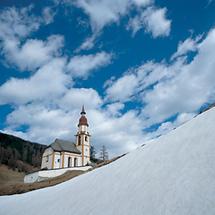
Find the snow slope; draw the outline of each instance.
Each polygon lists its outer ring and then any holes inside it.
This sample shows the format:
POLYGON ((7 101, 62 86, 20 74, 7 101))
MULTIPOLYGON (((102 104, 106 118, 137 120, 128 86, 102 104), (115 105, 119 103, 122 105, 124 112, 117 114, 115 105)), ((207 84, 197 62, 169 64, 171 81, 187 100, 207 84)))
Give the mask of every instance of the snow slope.
POLYGON ((113 163, 56 186, 18 195, 0 197, 0 215, 45 215, 49 214, 54 215, 201 215, 205 214, 210 215, 215 215, 215 107, 197 117, 166 135, 149 142, 143 147, 132 152, 113 163))

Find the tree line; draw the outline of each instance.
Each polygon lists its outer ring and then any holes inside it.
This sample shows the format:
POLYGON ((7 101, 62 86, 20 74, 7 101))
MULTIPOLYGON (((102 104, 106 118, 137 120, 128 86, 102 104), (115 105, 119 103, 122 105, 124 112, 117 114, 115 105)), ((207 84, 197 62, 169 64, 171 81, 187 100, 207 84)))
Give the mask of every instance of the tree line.
POLYGON ((4 164, 11 168, 15 170, 26 172, 30 172, 31 171, 35 168, 35 169, 40 168, 42 154, 46 146, 37 143, 33 143, 29 141, 26 141, 20 138, 16 137, 12 135, 5 134, 0 132, 0 164, 4 164))

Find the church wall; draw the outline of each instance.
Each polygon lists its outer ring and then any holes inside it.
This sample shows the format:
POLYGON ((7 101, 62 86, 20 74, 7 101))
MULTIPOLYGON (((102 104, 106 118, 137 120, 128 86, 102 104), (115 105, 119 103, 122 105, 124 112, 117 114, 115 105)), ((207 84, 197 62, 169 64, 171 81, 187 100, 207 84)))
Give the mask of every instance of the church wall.
POLYGON ((48 148, 44 151, 42 159, 41 169, 50 169, 52 168, 52 164, 53 150, 52 148, 48 148))
POLYGON ((54 169, 59 168, 60 168, 60 161, 61 155, 60 157, 60 152, 55 152, 55 154, 53 162, 53 167, 54 169))
POLYGON ((81 159, 81 155, 78 154, 77 156, 77 154, 65 152, 64 155, 64 168, 67 168, 68 166, 68 162, 69 156, 71 161, 70 162, 71 166, 69 167, 74 167, 74 159, 77 158, 77 166, 82 166, 81 159))

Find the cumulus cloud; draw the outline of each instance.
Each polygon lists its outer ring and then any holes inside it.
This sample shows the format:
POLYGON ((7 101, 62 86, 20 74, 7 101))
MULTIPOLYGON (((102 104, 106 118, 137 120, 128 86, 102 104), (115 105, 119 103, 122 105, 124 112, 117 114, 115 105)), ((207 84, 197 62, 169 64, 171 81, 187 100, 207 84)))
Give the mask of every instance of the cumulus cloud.
POLYGON ((31 33, 33 31, 37 30, 39 27, 41 23, 41 18, 39 18, 33 15, 31 15, 32 6, 31 6, 23 8, 19 9, 18 9, 14 7, 11 7, 1 11, 0 16, 0 38, 1 40, 5 40, 7 38, 14 38, 16 37, 21 38, 25 37, 31 33))
POLYGON ((189 63, 183 58, 178 58, 169 64, 162 62, 160 63, 150 62, 130 71, 117 80, 110 82, 111 83, 106 91, 108 99, 112 101, 129 101, 134 97, 142 101, 143 105, 142 112, 143 126, 149 126, 155 123, 159 123, 172 116, 179 113, 192 113, 197 111, 205 103, 214 101, 215 97, 215 90, 213 81, 215 80, 214 73, 215 61, 213 60, 215 43, 215 29, 212 29, 204 39, 196 44, 196 56, 189 63), (132 86, 131 83, 135 83, 132 86))
POLYGON ((87 55, 78 55, 71 58, 69 63, 68 64, 67 68, 70 73, 71 73, 73 77, 78 77, 87 78, 92 70, 95 70, 101 67, 103 67, 107 65, 112 62, 111 61, 112 55, 105 52, 101 52, 99 53, 87 55))
POLYGON ((108 99, 112 101, 123 101, 123 102, 129 99, 135 94, 137 85, 138 85, 138 81, 135 75, 133 74, 128 74, 119 79, 115 82, 109 87, 108 87, 106 91, 107 97, 106 99, 108 99))
POLYGON ((6 58, 8 63, 14 65, 20 69, 21 70, 26 70, 31 71, 36 69, 48 62, 54 58, 59 56, 62 48, 64 44, 64 39, 62 36, 58 35, 53 35, 49 37, 48 37, 46 41, 44 41, 36 39, 29 39, 22 45, 16 40, 9 40, 5 41, 3 50, 2 52, 6 58))
POLYGON ((68 90, 64 95, 61 100, 60 104, 61 108, 66 109, 64 110, 80 109, 80 108, 83 104, 88 109, 98 108, 102 103, 102 100, 98 93, 94 89, 90 88, 70 88, 72 89, 68 89, 68 90))
POLYGON ((76 6, 81 8, 89 15, 92 29, 93 29, 93 32, 98 32, 105 26, 111 23, 118 22, 121 16, 122 16, 128 13, 132 6, 145 6, 151 3, 153 1, 149 0, 109 0, 111 1, 101 0, 88 1, 86 0, 79 0, 75 2, 76 6))
POLYGON ((167 10, 166 8, 160 8, 158 9, 154 7, 150 7, 145 10, 142 10, 140 14, 139 14, 134 17, 130 18, 129 22, 127 26, 127 30, 131 30, 133 37, 139 30, 144 29, 146 33, 147 32, 151 33, 154 38, 161 36, 167 36, 170 34, 171 26, 171 21, 166 18, 166 14, 167 10))
POLYGON ((61 58, 56 58, 50 62, 39 69, 34 75, 29 78, 21 79, 16 78, 12 78, 0 86, 0 104, 22 104, 31 102, 37 100, 43 100, 47 101, 51 99, 56 98, 62 94, 66 90, 66 86, 70 80, 68 76, 63 72, 65 65, 65 59, 61 58))
POLYGON ((126 72, 123 76, 118 79, 114 81, 113 80, 107 81, 107 84, 105 84, 106 90, 106 99, 108 100, 125 102, 131 100, 137 94, 145 90, 149 87, 162 80, 170 77, 173 76, 174 72, 181 64, 178 63, 173 66, 175 67, 168 68, 168 66, 164 63, 156 63, 152 61, 150 61, 136 68, 129 70, 129 72, 126 72))
POLYGON ((190 38, 188 38, 184 41, 179 43, 177 50, 178 51, 174 53, 171 58, 172 60, 178 57, 184 56, 185 55, 189 52, 193 52, 197 51, 198 47, 198 44, 200 40, 203 37, 199 36, 194 39, 190 38))
POLYGON ((51 13, 51 9, 47 7, 43 9, 43 15, 39 16, 32 15, 32 11, 33 7, 31 4, 30 6, 18 9, 14 7, 7 8, 4 10, 0 11, 0 48, 1 54, 5 56, 7 63, 11 63, 16 66, 20 69, 23 70, 27 69, 28 70, 34 69, 39 66, 43 63, 54 54, 55 54, 62 45, 63 41, 63 38, 59 36, 50 36, 46 42, 39 40, 33 39, 23 42, 32 32, 37 31, 42 24, 50 24, 53 20, 53 16, 51 13))
POLYGON ((119 102, 115 102, 115 103, 108 104, 106 108, 108 113, 111 115, 109 116, 120 116, 122 115, 121 111, 123 110, 125 106, 124 104, 119 102))
MULTIPOLYGON (((8 127, 4 131, 16 131, 19 127, 24 125, 29 128, 24 132, 22 132, 21 136, 27 136, 30 140, 38 142, 44 144, 49 144, 57 137, 65 137, 70 138, 73 136, 72 131, 73 127, 71 123, 72 113, 67 113, 59 109, 52 108, 48 107, 38 104, 27 104, 29 105, 21 106, 17 107, 14 111, 7 116, 7 121, 8 127)), ((18 132, 21 133, 21 131, 18 132)))
POLYGON ((78 0, 76 1, 68 1, 74 5, 82 9, 89 17, 92 30, 93 34, 85 40, 77 50, 79 51, 85 49, 89 49, 93 47, 95 39, 99 34, 103 28, 113 23, 119 23, 121 18, 126 15, 127 15, 134 9, 141 11, 141 15, 139 15, 132 19, 128 24, 127 29, 132 29, 133 35, 144 26, 146 32, 152 33, 153 37, 164 36, 168 36, 170 32, 171 25, 171 21, 166 18, 166 14, 167 10, 166 8, 158 9, 152 6, 155 2, 151 0, 109 0, 111 1, 103 0, 96 0, 92 1, 84 0, 78 0))
POLYGON ((162 8, 158 9, 153 7, 149 7, 140 14, 135 16, 136 17, 131 18, 127 26, 127 29, 132 31, 132 35, 134 36, 139 30, 143 28, 145 31, 151 33, 154 38, 161 36, 167 36, 170 34, 171 26, 171 21, 166 18, 166 14, 167 10, 166 8, 162 8))
POLYGON ((166 13, 167 9, 165 8, 158 9, 152 8, 148 8, 145 12, 144 10, 143 18, 144 16, 144 21, 146 29, 147 32, 151 32, 153 37, 155 38, 159 36, 168 36, 170 33, 171 25, 171 21, 167 19, 166 18, 166 13))

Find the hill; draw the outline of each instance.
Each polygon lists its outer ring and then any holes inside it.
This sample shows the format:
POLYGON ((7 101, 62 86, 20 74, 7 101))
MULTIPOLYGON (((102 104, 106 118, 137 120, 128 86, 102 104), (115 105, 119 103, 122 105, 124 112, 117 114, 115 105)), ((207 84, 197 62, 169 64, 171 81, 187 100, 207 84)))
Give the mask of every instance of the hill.
MULTIPOLYGON (((13 171, 12 169, 8 169, 8 166, 4 165, 0 165, 0 190, 2 189, 1 188, 5 186, 9 186, 13 184, 19 184, 24 182, 24 178, 25 174, 23 172, 13 171)), ((0 191, 0 195, 1 195, 1 191, 0 191)))
POLYGON ((46 146, 41 144, 35 143, 21 139, 21 138, 3 133, 0 132, 0 164, 3 164, 15 170, 16 169, 19 171, 29 172, 33 170, 33 169, 37 169, 40 168, 42 154, 46 146))
POLYGON ((27 183, 29 184, 23 183, 24 174, 23 173, 19 173, 11 170, 8 170, 4 167, 0 167, 0 171, 4 170, 3 175, 1 172, 0 175, 0 181, 3 177, 3 179, 7 178, 9 179, 8 181, 4 180, 4 182, 0 188, 0 196, 3 195, 9 195, 23 193, 39 189, 56 185, 75 177, 80 175, 84 173, 83 171, 78 170, 68 171, 62 175, 61 175, 57 177, 48 179, 44 181, 32 183, 27 183), (10 171, 10 173, 6 173, 6 175, 14 176, 12 177, 5 177, 5 171, 10 171))
POLYGON ((45 215, 49 213, 56 215, 60 214, 65 215, 75 214, 80 215, 138 215, 142 214, 157 215, 190 215, 215 214, 214 200, 215 186, 214 176, 215 162, 215 131, 215 107, 198 116, 192 120, 169 133, 154 140, 148 142, 143 146, 112 163, 58 185, 24 194, 0 197, 0 214, 9 215, 19 215, 23 214, 36 215, 36 214, 45 215))

